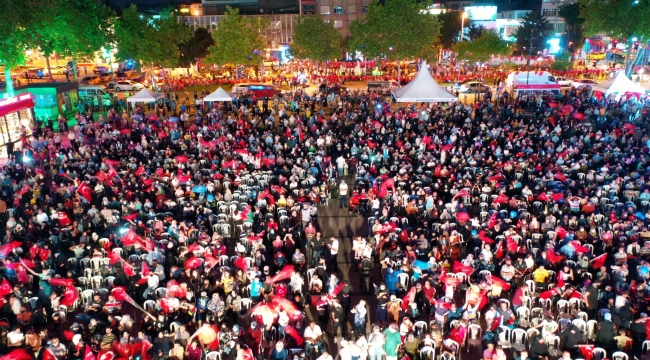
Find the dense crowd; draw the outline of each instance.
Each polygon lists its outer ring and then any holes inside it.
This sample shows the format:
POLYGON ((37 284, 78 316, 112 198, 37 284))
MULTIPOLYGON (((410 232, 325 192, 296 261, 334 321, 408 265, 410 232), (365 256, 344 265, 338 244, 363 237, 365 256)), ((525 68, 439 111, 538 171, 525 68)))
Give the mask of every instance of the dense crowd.
POLYGON ((377 93, 322 95, 324 101, 307 101, 301 89, 279 98, 243 102, 233 112, 218 105, 200 110, 193 121, 175 121, 167 115, 146 115, 143 108, 95 119, 90 112, 80 115, 64 141, 48 122, 31 131, 3 168, 0 210, 6 231, 0 246, 2 313, 0 351, 10 360, 41 358, 49 360, 172 359, 320 359, 459 359, 466 350, 478 351, 483 359, 625 359, 645 353, 650 265, 648 158, 648 107, 632 98, 621 102, 594 98, 587 92, 567 91, 559 101, 541 97, 530 112, 522 111, 520 101, 504 95, 495 103, 393 106, 377 93), (329 237, 319 225, 318 214, 324 207, 343 208, 365 221, 352 238, 329 237), (359 283, 347 281, 339 268, 344 240, 359 283))

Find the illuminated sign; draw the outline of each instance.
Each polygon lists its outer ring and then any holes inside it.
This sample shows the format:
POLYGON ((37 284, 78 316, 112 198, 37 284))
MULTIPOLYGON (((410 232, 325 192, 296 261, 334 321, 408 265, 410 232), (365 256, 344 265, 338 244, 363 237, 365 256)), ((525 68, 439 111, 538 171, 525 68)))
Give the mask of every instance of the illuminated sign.
POLYGON ((464 8, 466 13, 467 13, 470 20, 481 21, 495 21, 497 17, 497 6, 469 6, 464 8))
POLYGON ((19 102, 32 100, 32 95, 28 93, 27 94, 23 94, 16 97, 13 97, 5 99, 0 101, 0 107, 2 107, 15 104, 19 102))

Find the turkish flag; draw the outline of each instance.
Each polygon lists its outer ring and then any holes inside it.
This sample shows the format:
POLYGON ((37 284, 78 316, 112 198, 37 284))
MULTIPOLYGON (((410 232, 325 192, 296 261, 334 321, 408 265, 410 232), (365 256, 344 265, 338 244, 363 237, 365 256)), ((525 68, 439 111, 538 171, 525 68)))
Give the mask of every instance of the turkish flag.
POLYGON ((121 241, 123 246, 131 246, 136 244, 136 242, 139 238, 139 237, 133 230, 129 229, 126 233, 124 237, 121 241))
POLYGON ((488 224, 489 228, 493 228, 496 224, 497 220, 497 212, 495 211, 490 218, 488 224))
POLYGON ((464 273, 468 275, 468 276, 472 273, 473 273, 475 269, 473 267, 464 265, 460 262, 456 260, 453 265, 453 271, 456 273, 464 273))
POLYGON ((49 259, 51 252, 50 250, 43 249, 39 249, 39 255, 42 260, 45 261, 48 259, 49 259))
POLYGON ((43 354, 42 360, 58 360, 49 348, 45 348, 45 350, 43 354))
POLYGON ((198 258, 194 257, 193 257, 185 261, 184 268, 187 269, 192 269, 200 267, 202 263, 201 262, 198 258))
POLYGON ((5 279, 4 278, 0 286, 0 296, 5 296, 11 293, 12 291, 12 287, 10 283, 5 279))
POLYGON ((553 264, 557 264, 558 263, 564 259, 564 257, 565 256, 556 254, 553 248, 549 248, 547 252, 547 257, 549 261, 553 264))
POLYGON ((107 176, 108 179, 111 179, 118 176, 118 174, 114 168, 110 166, 107 176))
POLYGON ((108 256, 109 260, 109 264, 113 265, 122 261, 122 259, 119 255, 119 254, 113 251, 111 251, 108 256))
POLYGON ((592 262, 591 266, 596 269, 600 268, 600 267, 604 266, 605 262, 607 258, 607 253, 605 253, 599 256, 590 261, 592 262))
POLYGON ((98 171, 95 177, 101 182, 104 182, 106 180, 107 176, 105 172, 100 170, 101 171, 98 171))
POLYGON ((292 265, 287 265, 283 267, 283 268, 278 274, 266 280, 270 283, 275 283, 279 281, 285 280, 290 278, 294 271, 294 266, 292 265))
POLYGON ((454 199, 460 197, 469 197, 470 195, 467 191, 466 189, 463 189, 457 193, 454 197, 454 199))
POLYGON ((59 301, 59 305, 63 305, 68 307, 71 306, 75 303, 78 298, 78 293, 75 287, 72 286, 67 288, 63 296, 59 301))
POLYGON ((74 279, 60 278, 50 278, 49 281, 50 285, 54 286, 67 287, 74 287, 75 280, 74 279))
MULTIPOLYGON (((204 260, 204 266, 207 271, 219 263, 219 260, 213 256, 206 254, 204 260)), ((245 268, 244 270, 243 268, 244 272, 246 272, 245 268)), ((237 266, 236 264, 233 265, 237 266)))
POLYGON ((145 167, 144 166, 140 166, 135 172, 135 176, 139 176, 146 173, 145 167))
POLYGON ((243 269, 241 270, 245 273, 247 272, 247 268, 245 259, 243 257, 239 257, 234 260, 233 265, 238 268, 243 269))
POLYGON ((141 266, 142 270, 142 271, 143 276, 148 276, 150 272, 149 266, 148 265, 146 261, 143 261, 141 266))
POLYGON ((535 198, 535 200, 542 201, 544 202, 550 200, 545 192, 543 192, 535 198))
POLYGON ((77 190, 78 193, 89 202, 92 201, 92 196, 90 188, 88 186, 84 180, 79 186, 77 190))
POLYGON ((122 265, 123 270, 126 275, 129 276, 135 276, 135 272, 133 268, 134 267, 125 262, 122 265))
POLYGON ((13 250, 21 246, 22 243, 17 241, 12 241, 11 243, 5 244, 1 246, 0 247, 0 258, 4 258, 8 256, 13 250))
POLYGON ((296 329, 289 325, 288 325, 284 327, 284 329, 285 333, 292 337, 296 342, 297 346, 302 346, 304 340, 302 336, 300 336, 296 329))
POLYGON ((132 213, 134 214, 125 215, 124 214, 123 219, 130 221, 135 221, 138 216, 138 213, 132 213))
POLYGON ((12 351, 6 355, 0 357, 0 360, 33 360, 33 356, 28 353, 26 349, 22 348, 19 348, 12 351))
POLYGON ((120 161, 108 159, 105 159, 104 162, 106 165, 111 166, 120 166, 120 161))

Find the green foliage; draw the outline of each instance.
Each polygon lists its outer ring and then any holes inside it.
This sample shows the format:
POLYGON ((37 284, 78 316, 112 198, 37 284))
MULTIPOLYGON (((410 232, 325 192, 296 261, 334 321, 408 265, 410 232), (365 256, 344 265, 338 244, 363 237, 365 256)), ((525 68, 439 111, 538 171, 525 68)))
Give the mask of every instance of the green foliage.
POLYGON ((214 45, 214 41, 211 35, 207 29, 203 27, 199 27, 194 32, 189 40, 180 45, 180 52, 179 67, 188 67, 196 62, 196 59, 205 58, 209 53, 208 48, 214 45))
POLYGON ((572 68, 572 64, 571 57, 569 54, 563 54, 556 57, 554 62, 551 65, 551 69, 554 70, 569 70, 572 68))
POLYGON ((455 11, 449 11, 451 12, 442 13, 436 16, 440 24, 440 33, 438 43, 445 49, 451 49, 456 42, 459 37, 461 25, 462 25, 462 13, 455 11))
POLYGON ((585 40, 584 33, 584 25, 585 19, 580 17, 580 12, 579 3, 575 2, 573 3, 566 3, 558 8, 558 15, 565 20, 567 27, 568 42, 572 45, 567 44, 570 52, 574 52, 581 48, 585 40))
POLYGON ((486 28, 481 24, 474 22, 472 22, 467 28, 467 33, 464 37, 470 41, 473 41, 481 37, 483 32, 486 28))
POLYGON ((650 38, 650 28, 647 21, 650 17, 650 0, 610 0, 606 1, 600 0, 578 0, 580 14, 580 18, 585 20, 584 26, 587 34, 592 35, 602 33, 619 38, 628 38, 637 37, 642 39, 646 39, 650 38))
POLYGON ((138 13, 136 5, 131 5, 115 23, 114 32, 118 50, 116 57, 120 62, 131 58, 147 64, 155 63, 165 67, 173 67, 178 64, 180 56, 179 46, 190 39, 191 31, 184 25, 179 23, 174 13, 168 17, 155 19, 138 13))
POLYGON ((220 19, 216 30, 211 33, 215 44, 209 48, 209 54, 205 62, 221 65, 230 64, 259 65, 262 60, 262 56, 255 53, 266 48, 266 42, 263 36, 268 26, 268 20, 261 17, 247 17, 239 14, 239 9, 235 8, 227 7, 224 17, 220 19))
POLYGON ((492 31, 483 31, 480 37, 473 41, 467 41, 459 42, 454 45, 454 51, 458 53, 459 59, 466 59, 473 63, 476 62, 483 62, 488 61, 491 55, 502 55, 506 56, 511 55, 512 51, 508 42, 504 40, 496 33, 492 31))
POLYGON ((294 56, 300 59, 325 60, 332 60, 341 57, 342 53, 342 38, 340 34, 333 26, 333 22, 325 22, 320 14, 314 15, 302 15, 297 18, 293 34, 293 42, 291 49, 294 56))
POLYGON ((545 17, 542 17, 539 12, 534 10, 524 16, 522 24, 517 29, 515 33, 517 49, 518 53, 522 55, 528 55, 530 53, 534 55, 542 51, 546 48, 546 42, 552 30, 552 26, 545 17))
POLYGON ((373 0, 369 5, 364 19, 357 19, 350 24, 351 42, 351 48, 360 51, 368 58, 385 57, 390 60, 399 60, 418 57, 426 57, 431 58, 431 48, 433 48, 440 32, 440 24, 438 17, 422 12, 426 8, 426 3, 413 0, 386 0, 382 3, 378 0, 373 0))

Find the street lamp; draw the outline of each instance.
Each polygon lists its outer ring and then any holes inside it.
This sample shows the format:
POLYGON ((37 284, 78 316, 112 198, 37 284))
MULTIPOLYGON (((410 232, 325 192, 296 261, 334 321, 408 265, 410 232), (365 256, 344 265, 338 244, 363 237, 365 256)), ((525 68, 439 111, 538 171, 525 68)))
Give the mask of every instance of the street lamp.
POLYGON ((464 11, 462 12, 461 21, 461 26, 460 41, 463 41, 464 27, 464 19, 468 17, 468 13, 464 11))

